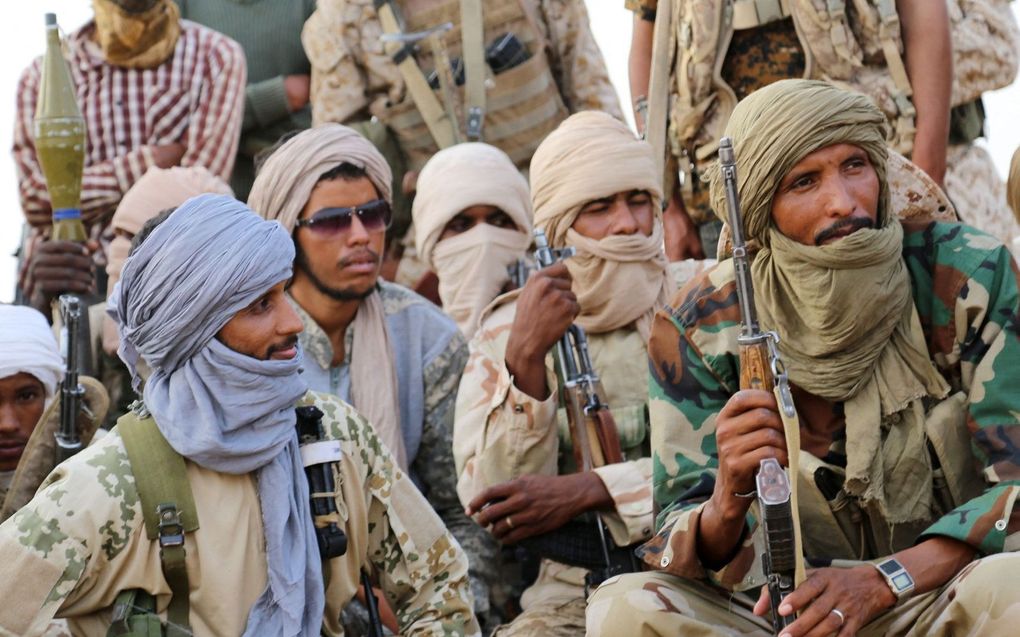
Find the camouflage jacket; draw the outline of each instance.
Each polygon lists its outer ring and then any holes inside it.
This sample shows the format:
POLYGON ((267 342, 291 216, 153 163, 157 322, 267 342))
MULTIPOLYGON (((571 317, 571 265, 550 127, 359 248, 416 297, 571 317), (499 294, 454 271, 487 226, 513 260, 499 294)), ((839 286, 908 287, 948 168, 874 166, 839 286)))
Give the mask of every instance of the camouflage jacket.
MULTIPOLYGON (((488 588, 495 577, 495 563, 498 547, 487 532, 466 516, 456 494, 456 476, 452 449, 454 408, 458 385, 467 357, 467 347, 456 325, 429 301, 405 288, 386 282, 380 282, 379 287, 397 368, 400 417, 411 478, 469 557, 472 589, 475 594, 476 612, 488 612, 488 588)), ((305 379, 312 390, 332 394, 350 402, 349 370, 354 328, 349 327, 345 335, 345 359, 339 366, 332 366, 333 351, 327 335, 297 303, 293 303, 305 327, 299 338, 305 355, 305 379)))
MULTIPOLYGON (((981 232, 960 224, 912 221, 904 223, 903 253, 910 277, 913 296, 933 362, 951 387, 951 397, 961 404, 960 441, 955 450, 974 475, 976 495, 951 510, 934 511, 930 524, 923 524, 907 538, 901 536, 856 555, 811 554, 812 547, 825 546, 828 538, 820 537, 819 525, 803 524, 807 559, 873 559, 904 548, 931 536, 945 536, 967 543, 981 555, 1020 549, 1020 510, 1013 508, 1020 489, 1020 369, 1015 362, 1020 359, 1020 273, 1005 247, 981 232)), ((643 549, 645 561, 670 573, 689 578, 707 578, 729 588, 744 589, 760 584, 761 532, 752 508, 747 517, 748 532, 739 553, 720 572, 706 572, 697 558, 697 529, 702 508, 713 492, 718 461, 714 429, 718 412, 739 388, 738 332, 740 319, 731 259, 692 281, 655 320, 649 345, 650 401, 653 436, 654 496, 661 508, 659 532, 643 549)), ((865 511, 871 527, 889 527, 875 511, 865 511)), ((802 472, 801 493, 811 495, 814 479, 806 485, 802 472)), ((827 457, 838 455, 842 441, 836 440, 827 457)), ((853 500, 840 489, 836 497, 851 505, 853 500)), ((950 482, 963 479, 963 475, 946 475, 950 482)), ((801 518, 809 514, 801 497, 801 518)), ((929 416, 938 407, 928 405, 929 416)))
MULTIPOLYGON (((527 474, 556 475, 576 471, 565 413, 558 406, 558 387, 551 356, 547 357, 547 383, 551 390, 548 398, 540 401, 518 389, 506 367, 504 357, 517 303, 505 303, 485 318, 470 345, 471 355, 459 388, 454 433, 454 451, 458 473, 457 493, 465 504, 487 487, 527 474)), ((626 462, 595 468, 616 505, 615 510, 603 516, 617 544, 623 546, 649 538, 652 528, 652 508, 650 488, 651 467, 647 437, 647 396, 642 370, 646 347, 636 330, 624 328, 607 333, 588 335, 593 364, 601 377, 607 403, 612 407, 626 462)))
MULTIPOLYGON (((0 584, 0 635, 40 635, 54 616, 68 617, 72 634, 105 636, 113 599, 120 590, 142 588, 156 595, 158 608, 166 609, 170 593, 161 571, 158 544, 146 538, 135 481, 120 435, 116 430, 56 469, 33 500, 0 527, 0 557, 7 566, 0 584)), ((403 634, 458 636, 479 634, 467 585, 467 559, 409 479, 398 469, 365 420, 348 405, 330 396, 309 393, 301 402, 322 408, 327 436, 341 441, 343 455, 335 474, 340 495, 336 500, 349 543, 346 555, 329 561, 323 634, 343 635, 338 620, 342 607, 354 596, 363 564, 375 570, 403 634)), ((191 625, 196 635, 242 634, 250 607, 265 587, 267 572, 264 540, 255 475, 223 475, 186 461, 188 475, 202 526, 187 538, 187 567, 191 581, 191 625)))

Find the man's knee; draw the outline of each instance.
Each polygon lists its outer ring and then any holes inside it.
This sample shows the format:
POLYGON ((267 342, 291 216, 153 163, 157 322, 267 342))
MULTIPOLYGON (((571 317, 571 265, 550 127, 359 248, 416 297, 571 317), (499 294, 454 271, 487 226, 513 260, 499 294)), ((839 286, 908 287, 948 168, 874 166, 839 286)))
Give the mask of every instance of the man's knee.
POLYGON ((593 637, 627 635, 655 636, 661 634, 654 626, 662 621, 661 615, 672 612, 676 607, 674 598, 679 595, 663 579, 670 576, 659 573, 632 573, 614 577, 606 581, 593 592, 588 601, 586 616, 586 636, 593 637), (659 622, 654 621, 659 615, 659 622))
POLYGON ((990 621, 997 622, 1007 619, 1015 626, 1020 620, 1020 589, 1013 585, 1017 574, 1020 570, 1020 554, 1006 553, 980 559, 966 572, 962 575, 956 584, 954 601, 957 605, 967 609, 968 614, 978 621, 983 622, 990 621))

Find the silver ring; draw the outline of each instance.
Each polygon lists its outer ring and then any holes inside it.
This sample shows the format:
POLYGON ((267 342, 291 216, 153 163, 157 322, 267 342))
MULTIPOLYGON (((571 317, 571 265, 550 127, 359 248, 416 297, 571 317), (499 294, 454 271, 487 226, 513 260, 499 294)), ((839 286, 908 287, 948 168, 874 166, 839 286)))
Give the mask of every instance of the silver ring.
POLYGON ((846 617, 845 617, 844 613, 837 608, 833 608, 830 612, 836 614, 840 621, 840 626, 842 626, 845 622, 846 617))
POLYGON ((514 527, 510 516, 508 515, 506 518, 508 528, 513 529, 514 527))

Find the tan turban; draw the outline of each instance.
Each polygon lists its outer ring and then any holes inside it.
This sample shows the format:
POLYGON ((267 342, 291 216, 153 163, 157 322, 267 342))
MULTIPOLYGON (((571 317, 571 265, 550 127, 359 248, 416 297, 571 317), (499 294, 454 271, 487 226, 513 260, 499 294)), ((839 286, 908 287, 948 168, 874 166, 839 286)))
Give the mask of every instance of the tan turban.
POLYGON ((1019 223, 1020 221, 1020 148, 1018 148, 1014 154, 1011 163, 1007 184, 1007 196, 1008 202, 1014 213, 1019 223))
POLYGON ((148 10, 137 14, 129 12, 111 0, 93 0, 97 39, 106 61, 112 65, 140 69, 155 68, 167 60, 173 53, 180 34, 180 11, 176 3, 169 0, 161 0, 148 10))
POLYGON ((578 254, 567 261, 581 309, 577 324, 592 332, 605 332, 636 322, 646 340, 654 310, 665 302, 673 287, 664 254, 661 215, 662 189, 651 146, 636 137, 622 122, 603 112, 585 111, 570 116, 540 144, 531 161, 530 170, 536 227, 542 228, 554 248, 569 245, 577 248, 578 254), (633 190, 643 190, 650 194, 656 218, 652 235, 610 236, 596 242, 570 229, 582 208, 588 202, 633 190))
MULTIPOLYGON (((277 220, 291 232, 321 176, 345 162, 363 169, 383 199, 392 204, 392 178, 390 166, 373 144, 353 129, 339 124, 326 124, 303 131, 292 138, 271 154, 259 170, 249 195, 248 206, 265 219, 277 220)), ((401 429, 397 399, 398 389, 394 355, 387 328, 382 301, 377 291, 361 301, 351 328, 354 332, 351 354, 351 401, 373 425, 381 439, 393 453, 401 467, 406 470, 408 465, 401 429)))
POLYGON ((441 150, 430 159, 419 175, 412 213, 419 256, 425 265, 437 273, 439 280, 439 293, 444 309, 457 323, 463 333, 469 338, 473 335, 481 312, 504 288, 509 278, 508 267, 524 255, 531 242, 531 203, 527 182, 504 152, 485 143, 463 143, 441 150), (517 229, 499 228, 482 223, 459 235, 439 241, 448 221, 464 210, 477 205, 494 206, 507 214, 516 223, 517 229))
MULTIPOLYGON (((887 210, 885 118, 867 97, 818 81, 783 80, 755 92, 737 105, 725 131, 734 141, 745 232, 763 245, 751 266, 757 311, 763 328, 779 332, 779 348, 793 383, 814 395, 845 404, 848 461, 846 487, 848 493, 877 504, 892 524, 926 519, 931 510, 930 463, 924 441, 922 397, 944 398, 949 388, 930 359, 911 292, 910 280, 902 256, 902 226, 887 210), (827 246, 802 245, 781 234, 771 221, 771 202, 781 180, 803 157, 818 149, 841 143, 856 145, 867 152, 880 179, 881 193, 876 228, 860 230, 827 246), (890 429, 883 441, 883 423, 890 429), (862 298, 869 309, 862 312, 862 298)), ((717 165, 710 173, 713 208, 726 211, 717 165)))
MULTIPOLYGON (((224 181, 201 166, 175 167, 167 169, 152 167, 124 194, 113 216, 111 223, 112 227, 123 232, 116 234, 107 249, 107 272, 109 279, 107 290, 111 293, 120 276, 123 265, 130 251, 132 237, 140 231, 146 222, 164 210, 177 207, 193 196, 209 193, 233 196, 233 191, 224 181)), ((112 319, 104 316, 103 333, 103 348, 109 354, 115 357, 119 343, 116 327, 112 319)))

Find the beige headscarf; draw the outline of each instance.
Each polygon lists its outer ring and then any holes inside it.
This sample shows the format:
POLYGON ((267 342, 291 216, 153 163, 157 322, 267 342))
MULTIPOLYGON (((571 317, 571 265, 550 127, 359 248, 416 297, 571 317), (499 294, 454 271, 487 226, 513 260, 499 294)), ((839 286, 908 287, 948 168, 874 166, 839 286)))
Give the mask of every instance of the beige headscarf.
MULTIPOLYGON (((146 222, 164 210, 176 207, 192 197, 206 193, 221 194, 233 196, 233 191, 224 181, 201 166, 175 167, 167 169, 152 167, 124 194, 112 218, 111 225, 115 231, 120 230, 114 237, 107 249, 108 292, 112 293, 131 248, 132 237, 138 233, 146 222)), ((110 356, 116 356, 119 340, 116 324, 108 315, 103 318, 103 348, 110 356)))
MULTIPOLYGON (((867 97, 819 81, 785 80, 756 91, 737 106, 725 130, 734 140, 745 231, 763 246, 751 266, 757 306, 763 328, 776 330, 780 337, 779 348, 793 383, 813 394, 834 401, 845 401, 847 452, 846 492, 878 504, 891 523, 924 520, 931 514, 931 465, 925 445, 922 397, 944 398, 949 388, 930 360, 902 255, 902 226, 889 212, 886 172, 885 118, 867 97), (838 143, 853 144, 867 151, 881 183, 877 228, 861 230, 832 244, 817 247, 800 244, 782 235, 772 224, 771 201, 782 178, 808 153, 838 143), (890 427, 883 441, 881 423, 890 427)), ((717 166, 709 174, 713 207, 718 211, 726 210, 717 166)))
POLYGON ((160 65, 172 55, 180 34, 180 11, 176 3, 171 0, 161 0, 149 10, 136 14, 128 12, 111 0, 93 0, 96 26, 96 38, 107 62, 116 66, 140 69, 149 69, 160 65))
POLYGON ((419 175, 412 211, 419 257, 427 267, 435 271, 439 279, 439 293, 444 309, 456 322, 468 339, 474 334, 482 311, 503 289, 509 278, 508 267, 524 255, 531 242, 531 200, 527 182, 504 152, 485 143, 463 143, 441 150, 430 159, 419 175), (499 228, 483 223, 459 235, 439 241, 448 222, 464 210, 477 205, 495 206, 504 212, 516 223, 517 229, 499 228))
POLYGON ((578 254, 566 262, 574 281, 573 288, 582 308, 577 323, 593 333, 609 331, 636 322, 636 327, 647 340, 654 311, 667 301, 673 287, 664 252, 661 213, 662 190, 651 147, 632 133, 625 125, 606 113, 585 110, 570 116, 540 144, 531 161, 530 171, 536 227, 544 229, 552 247, 575 246, 578 254), (585 203, 631 190, 644 190, 650 194, 656 216, 652 235, 613 235, 596 242, 570 229, 585 203))
MULTIPOLYGON (((247 204, 263 218, 277 220, 291 232, 321 176, 345 162, 363 169, 383 199, 392 204, 392 177, 389 165, 372 143, 351 128, 337 124, 327 124, 303 131, 286 142, 267 158, 257 174, 247 204)), ((389 337, 382 300, 377 290, 362 301, 351 327, 354 331, 351 354, 351 401, 368 419, 404 470, 408 468, 399 415, 397 378, 393 351, 389 337)))
POLYGON ((1018 148, 1013 155, 1010 168, 1007 184, 1007 200, 1018 222, 1020 222, 1020 148, 1018 148))

